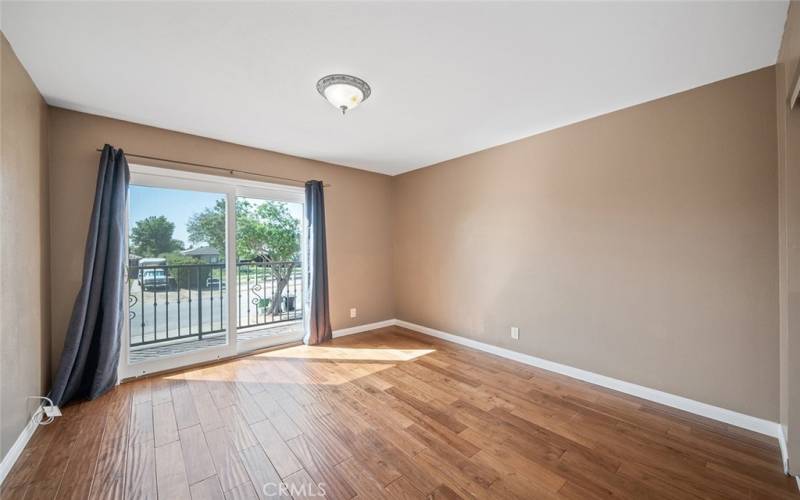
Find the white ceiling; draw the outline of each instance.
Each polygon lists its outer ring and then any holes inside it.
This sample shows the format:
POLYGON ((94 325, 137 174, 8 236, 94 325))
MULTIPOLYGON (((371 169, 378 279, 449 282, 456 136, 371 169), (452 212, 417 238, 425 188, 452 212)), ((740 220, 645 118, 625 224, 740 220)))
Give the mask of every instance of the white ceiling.
POLYGON ((177 3, 2 2, 2 29, 45 98, 53 105, 389 174, 398 174, 775 63, 788 2, 728 2, 454 3, 177 3), (317 94, 315 84, 319 77, 340 71, 367 79, 374 91, 370 99, 344 117, 317 94))

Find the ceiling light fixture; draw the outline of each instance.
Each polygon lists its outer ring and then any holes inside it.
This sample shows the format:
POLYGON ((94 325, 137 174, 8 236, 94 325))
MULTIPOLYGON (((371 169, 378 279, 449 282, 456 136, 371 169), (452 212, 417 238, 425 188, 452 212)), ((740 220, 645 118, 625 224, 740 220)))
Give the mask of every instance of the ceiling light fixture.
POLYGON ((322 96, 336 108, 341 110, 343 114, 356 107, 370 96, 371 92, 370 86, 363 80, 354 76, 342 74, 333 74, 321 78, 317 83, 317 90, 322 96))

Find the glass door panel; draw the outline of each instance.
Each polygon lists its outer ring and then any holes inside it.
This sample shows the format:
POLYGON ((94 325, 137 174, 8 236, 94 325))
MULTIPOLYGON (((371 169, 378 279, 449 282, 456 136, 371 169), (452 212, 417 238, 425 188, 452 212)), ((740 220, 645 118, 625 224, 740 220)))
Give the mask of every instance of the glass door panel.
POLYGON ((186 182, 184 188, 154 186, 157 182, 144 176, 140 185, 134 175, 129 192, 128 221, 128 257, 127 284, 129 297, 127 338, 123 371, 128 376, 175 368, 203 360, 219 358, 229 353, 229 302, 227 282, 226 247, 228 194, 191 189, 196 183, 186 182))
POLYGON ((303 206, 302 202, 273 199, 266 193, 261 195, 238 196, 236 200, 237 254, 236 268, 237 318, 237 336, 241 351, 300 339, 303 335, 303 273, 301 233, 303 222, 303 206))

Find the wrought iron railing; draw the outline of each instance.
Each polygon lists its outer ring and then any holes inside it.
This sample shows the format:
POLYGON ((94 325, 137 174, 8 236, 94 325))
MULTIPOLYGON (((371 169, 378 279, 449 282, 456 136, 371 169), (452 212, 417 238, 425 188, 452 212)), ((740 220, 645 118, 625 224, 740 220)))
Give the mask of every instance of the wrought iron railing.
POLYGON ((193 338, 199 339, 226 331, 228 323, 228 293, 235 293, 237 325, 239 329, 264 326, 301 319, 303 315, 302 278, 300 262, 244 262, 236 264, 235 287, 232 292, 227 285, 225 264, 154 265, 130 266, 128 270, 130 346, 135 347, 193 338))
POLYGON ((265 263, 238 263, 237 268, 237 282, 238 297, 237 326, 241 328, 260 326, 280 322, 296 320, 302 318, 302 278, 300 262, 267 262, 265 263))

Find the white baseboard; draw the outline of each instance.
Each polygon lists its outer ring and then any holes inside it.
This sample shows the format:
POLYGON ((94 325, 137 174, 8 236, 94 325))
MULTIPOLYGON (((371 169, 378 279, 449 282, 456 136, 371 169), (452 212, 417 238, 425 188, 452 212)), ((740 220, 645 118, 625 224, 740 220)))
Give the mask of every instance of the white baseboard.
MULTIPOLYGON (((780 449, 784 473, 788 475, 789 473, 789 466, 788 447, 787 443, 786 430, 783 425, 780 425, 779 434, 778 438, 780 449)), ((800 479, 798 479, 798 485, 800 485, 800 479)))
POLYGON ((348 328, 335 330, 332 332, 333 338, 336 338, 359 333, 372 330, 396 325, 398 320, 392 319, 388 320, 366 324, 348 328))
POLYGON ((782 430, 779 423, 741 413, 647 387, 609 377, 588 371, 499 347, 401 320, 395 320, 396 325, 428 335, 550 371, 562 374, 570 377, 685 411, 756 432, 781 440, 782 430))
MULTIPOLYGON (((333 337, 336 338, 390 326, 398 326, 437 338, 557 373, 668 406, 773 437, 779 440, 784 466, 788 463, 786 442, 782 426, 778 423, 700 402, 683 397, 554 362, 412 323, 395 319, 381 321, 333 331, 333 337)), ((12 447, 0 463, 0 485, 2 483, 27 444, 37 427, 32 418, 12 447)), ((800 479, 796 477, 800 488, 800 479)))
POLYGON ((800 489, 800 476, 791 474, 789 470, 789 460, 787 438, 786 432, 786 428, 782 425, 780 425, 780 434, 778 438, 779 443, 780 447, 781 455, 785 475, 790 475, 794 477, 797 484, 799 491, 800 489))
POLYGON ((0 463, 0 484, 1 486, 8 474, 22 453, 25 447, 33 435, 38 425, 32 416, 29 420, 27 425, 22 431, 13 445, 9 450, 0 463))

